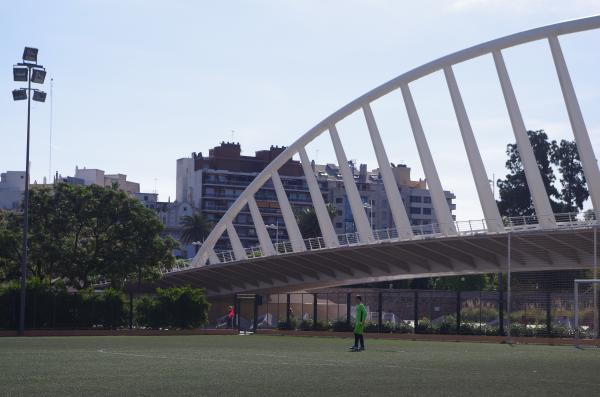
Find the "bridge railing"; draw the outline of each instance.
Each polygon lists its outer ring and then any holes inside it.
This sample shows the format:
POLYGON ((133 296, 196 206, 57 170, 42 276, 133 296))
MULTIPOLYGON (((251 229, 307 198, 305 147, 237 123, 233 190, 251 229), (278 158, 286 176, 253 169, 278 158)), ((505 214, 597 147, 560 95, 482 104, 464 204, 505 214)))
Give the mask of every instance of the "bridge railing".
MULTIPOLYGON (((449 237, 451 236, 443 233, 444 228, 440 224, 430 223, 431 224, 413 225, 412 230, 413 236, 399 235, 397 228, 389 228, 373 230, 374 241, 363 243, 358 232, 346 233, 337 235, 339 247, 353 246, 391 242, 449 237)), ((588 227, 598 224, 593 214, 585 215, 581 213, 564 213, 553 215, 557 229, 576 229, 588 227)), ((534 215, 504 217, 502 221, 505 228, 503 233, 512 232, 516 233, 540 229, 540 225, 538 217, 534 215)), ((498 234, 498 232, 490 232, 487 225, 493 220, 480 219, 464 221, 454 221, 457 237, 481 234, 498 234)), ((304 243, 307 251, 314 251, 327 249, 324 239, 319 237, 305 239, 304 243)), ((273 244, 275 255, 286 255, 294 252, 291 242, 286 240, 277 242, 273 244)), ((219 263, 233 262, 238 260, 233 249, 216 253, 219 263)), ((245 248, 246 259, 254 259, 266 256, 259 245, 254 247, 245 248)), ((181 266, 171 271, 183 270, 189 268, 191 263, 189 261, 187 266, 181 266)))

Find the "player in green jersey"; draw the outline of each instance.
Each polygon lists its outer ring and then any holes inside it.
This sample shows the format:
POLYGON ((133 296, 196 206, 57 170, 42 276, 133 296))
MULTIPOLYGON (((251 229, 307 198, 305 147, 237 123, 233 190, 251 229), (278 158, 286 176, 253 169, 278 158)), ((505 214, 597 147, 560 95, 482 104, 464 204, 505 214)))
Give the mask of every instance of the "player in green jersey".
POLYGON ((355 341, 353 346, 351 348, 352 351, 360 351, 365 350, 363 333, 364 329, 364 325, 366 320, 367 314, 366 308, 362 302, 362 298, 359 294, 355 297, 356 309, 356 318, 354 330, 355 341), (358 346, 360 341, 360 347, 358 346))

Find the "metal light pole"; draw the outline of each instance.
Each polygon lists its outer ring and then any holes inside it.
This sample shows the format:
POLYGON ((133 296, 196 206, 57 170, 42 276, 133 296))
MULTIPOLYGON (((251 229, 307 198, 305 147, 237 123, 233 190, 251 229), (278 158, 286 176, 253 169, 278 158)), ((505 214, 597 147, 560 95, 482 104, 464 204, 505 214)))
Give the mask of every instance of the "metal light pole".
POLYGON ((373 228, 373 200, 371 199, 367 202, 369 203, 364 203, 363 206, 364 208, 369 209, 370 223, 371 228, 373 228))
POLYGON ((271 224, 265 227, 268 229, 272 229, 276 230, 276 242, 275 244, 277 248, 277 252, 279 249, 279 240, 278 242, 279 230, 278 219, 277 217, 276 222, 278 224, 271 224))
POLYGON ((46 72, 43 66, 37 64, 37 56, 38 50, 34 48, 25 47, 23 55, 23 61, 13 66, 13 73, 14 81, 28 81, 28 86, 26 90, 24 88, 13 90, 13 98, 15 101, 27 99, 27 127, 26 150, 26 163, 23 211, 23 250, 21 266, 20 295, 19 330, 19 335, 24 335, 25 326, 26 304, 27 272, 28 252, 28 217, 29 195, 29 179, 30 167, 29 163, 30 143, 30 125, 31 99, 40 102, 45 102, 46 96, 45 92, 31 88, 31 82, 43 84, 45 78, 46 72))

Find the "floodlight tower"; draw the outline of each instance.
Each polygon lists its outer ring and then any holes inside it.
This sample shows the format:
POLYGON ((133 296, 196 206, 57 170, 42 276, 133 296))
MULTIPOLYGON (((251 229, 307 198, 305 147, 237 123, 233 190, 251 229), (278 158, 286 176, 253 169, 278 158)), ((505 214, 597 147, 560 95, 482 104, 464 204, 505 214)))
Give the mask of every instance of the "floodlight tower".
POLYGON ((26 167, 23 210, 23 250, 21 268, 21 279, 19 327, 19 335, 24 335, 25 326, 27 274, 28 246, 28 235, 29 167, 30 137, 30 125, 31 99, 38 102, 45 102, 46 97, 46 93, 40 90, 31 88, 31 83, 42 84, 44 83, 46 72, 45 68, 37 63, 38 48, 25 47, 23 54, 22 61, 13 66, 13 75, 14 81, 22 82, 27 81, 29 87, 16 89, 12 91, 13 99, 16 101, 27 99, 27 122, 26 155, 26 167))

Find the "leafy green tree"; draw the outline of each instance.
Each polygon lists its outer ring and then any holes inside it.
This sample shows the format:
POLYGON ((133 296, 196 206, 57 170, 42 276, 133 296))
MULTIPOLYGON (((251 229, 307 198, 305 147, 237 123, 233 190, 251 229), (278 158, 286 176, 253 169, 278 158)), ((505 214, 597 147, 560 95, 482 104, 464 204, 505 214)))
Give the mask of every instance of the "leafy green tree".
POLYGON ((4 211, 0 210, 0 282, 10 279, 14 279, 19 277, 19 265, 21 261, 21 254, 22 234, 21 229, 22 221, 22 217, 18 214, 14 212, 4 211))
MULTIPOLYGON (((533 149, 552 208, 555 213, 576 212, 583 208, 583 203, 589 196, 577 147, 574 141, 561 140, 560 143, 549 141, 547 134, 542 130, 527 132, 533 149), (556 178, 551 165, 555 165, 559 172, 561 189, 560 193, 554 185, 556 178)), ((501 214, 505 216, 531 215, 535 213, 516 144, 509 144, 506 151, 509 158, 506 163, 506 167, 510 172, 504 180, 498 180, 500 199, 498 203, 501 214)), ((519 288, 547 289, 566 288, 572 285, 573 278, 582 273, 578 271, 567 272, 559 271, 537 272, 525 274, 515 274, 512 279, 513 285, 519 288)), ((593 216, 593 212, 584 214, 586 218, 593 216)))
MULTIPOLYGON (((103 279, 111 282, 113 287, 120 287, 133 275, 145 278, 156 278, 161 268, 171 268, 175 261, 171 253, 176 244, 173 239, 160 237, 163 227, 154 212, 115 187, 107 188, 94 185, 82 186, 59 184, 52 191, 48 189, 31 189, 30 194, 30 211, 29 270, 34 276, 65 279, 70 286, 85 289, 95 282, 103 279)), ((13 235, 19 232, 15 225, 8 227, 13 235)), ((14 255, 21 255, 19 246, 14 255)))
MULTIPOLYGON (((509 171, 504 180, 500 179, 496 182, 499 189, 500 200, 498 204, 501 214, 505 216, 511 216, 534 215, 535 213, 531 196, 527 183, 523 166, 516 142, 507 145, 506 153, 509 157, 505 164, 509 171)), ((542 130, 535 131, 527 131, 540 172, 553 209, 556 211, 560 205, 555 199, 561 198, 558 191, 553 185, 556 179, 550 159, 552 154, 553 143, 549 142, 547 134, 542 130)))
MULTIPOLYGON (((527 131, 541 176, 554 213, 574 212, 583 208, 583 202, 589 197, 579 156, 575 142, 563 140, 558 144, 555 140, 550 141, 544 130, 527 131), (560 174, 561 191, 559 192, 555 185, 556 181, 553 165, 557 167, 560 174)), ((503 216, 535 215, 535 211, 516 142, 507 145, 506 151, 508 158, 505 165, 509 172, 504 179, 497 180, 500 198, 498 205, 500 211, 503 216)))
MULTIPOLYGON (((322 236, 322 235, 314 207, 310 207, 296 212, 296 219, 301 233, 304 238, 313 238, 322 236)), ((337 208, 330 203, 326 205, 330 219, 334 218, 337 212, 337 208)))
POLYGON ((552 163, 557 166, 561 176, 560 181, 562 187, 560 193, 561 198, 563 202, 563 212, 575 212, 582 209, 584 201, 589 197, 589 193, 587 189, 586 181, 575 141, 567 141, 563 139, 558 145, 555 141, 551 142, 553 147, 551 157, 552 163))
MULTIPOLYGON (((193 242, 202 241, 208 236, 213 226, 203 214, 199 212, 196 212, 190 216, 186 216, 182 218, 181 223, 182 230, 181 235, 181 241, 188 244, 193 242)), ((196 252, 199 247, 196 245, 196 252)))

